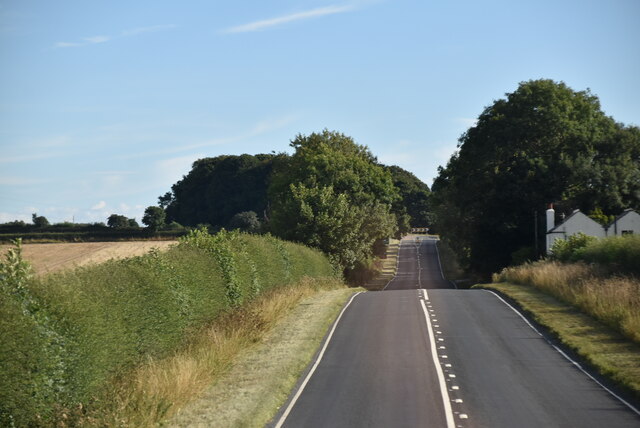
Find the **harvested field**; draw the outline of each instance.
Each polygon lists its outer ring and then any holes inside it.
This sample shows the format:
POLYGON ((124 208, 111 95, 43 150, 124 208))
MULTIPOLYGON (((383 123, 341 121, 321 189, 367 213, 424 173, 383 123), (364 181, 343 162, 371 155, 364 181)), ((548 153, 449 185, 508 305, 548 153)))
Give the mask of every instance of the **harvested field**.
MULTIPOLYGON (((29 262, 37 275, 42 275, 76 267, 104 262, 110 259, 120 259, 142 255, 148 252, 153 248, 164 250, 178 241, 122 241, 119 242, 59 243, 23 244, 23 258, 29 262)), ((3 254, 12 246, 8 245, 0 245, 0 253, 3 254)))

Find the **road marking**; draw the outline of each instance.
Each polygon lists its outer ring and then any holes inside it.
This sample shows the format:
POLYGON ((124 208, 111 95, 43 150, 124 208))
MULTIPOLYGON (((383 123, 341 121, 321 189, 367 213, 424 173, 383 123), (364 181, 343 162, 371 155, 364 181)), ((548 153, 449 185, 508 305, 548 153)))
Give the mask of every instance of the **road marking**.
POLYGON ((600 382, 584 369, 579 363, 574 360, 563 351, 547 339, 536 327, 531 324, 523 314, 496 293, 490 290, 483 290, 492 294, 496 297, 525 321, 526 324, 540 336, 544 338, 547 343, 588 377, 614 397, 638 415, 640 415, 640 410, 639 410, 631 404, 616 394, 600 382))
MULTIPOLYGON (((436 343, 431 324, 424 301, 420 299, 420 301, 424 314, 428 332, 432 357, 439 383, 442 398, 445 412, 446 424, 447 428, 454 428, 455 424, 449 395, 443 371, 439 361, 436 347, 436 343)), ((424 292, 428 300, 428 295, 426 289, 424 292)))
MULTIPOLYGON (((437 257, 438 262, 441 275, 442 279, 446 279, 444 275, 441 263, 438 246, 436 241, 435 245, 437 257)), ((448 280, 448 282, 452 284, 455 289, 458 289, 457 284, 453 281, 448 280)))
POLYGON ((278 421, 274 428, 280 428, 283 424, 312 376, 319 364, 324 354, 333 335, 342 316, 348 307, 357 296, 363 292, 358 292, 352 296, 348 303, 344 307, 338 316, 314 364, 284 412, 278 421))

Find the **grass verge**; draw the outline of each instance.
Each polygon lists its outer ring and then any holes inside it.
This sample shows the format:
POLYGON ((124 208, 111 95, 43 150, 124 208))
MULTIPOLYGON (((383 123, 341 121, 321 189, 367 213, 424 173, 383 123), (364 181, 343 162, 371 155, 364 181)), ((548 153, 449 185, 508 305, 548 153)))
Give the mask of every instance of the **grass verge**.
POLYGON ((351 289, 339 288, 316 290, 298 287, 294 290, 298 295, 279 294, 265 303, 270 307, 286 307, 287 311, 275 310, 283 316, 275 318, 274 328, 268 331, 252 346, 243 348, 228 370, 215 378, 215 382, 200 395, 199 399, 183 407, 166 425, 174 427, 262 427, 274 417, 280 406, 284 404, 290 392, 317 350, 326 332, 347 300, 355 291, 351 289))
POLYGON ((364 286, 366 289, 374 291, 381 290, 386 286, 391 279, 396 275, 400 242, 398 239, 389 239, 389 244, 387 245, 384 257, 376 260, 375 265, 376 274, 373 278, 366 282, 364 286))
POLYGON ((482 284, 473 287, 494 290, 510 298, 526 313, 536 322, 544 327, 560 342, 578 355, 600 374, 610 379, 636 400, 640 400, 640 345, 625 338, 619 333, 578 310, 531 286, 525 285, 516 285, 509 283, 503 283, 482 284))

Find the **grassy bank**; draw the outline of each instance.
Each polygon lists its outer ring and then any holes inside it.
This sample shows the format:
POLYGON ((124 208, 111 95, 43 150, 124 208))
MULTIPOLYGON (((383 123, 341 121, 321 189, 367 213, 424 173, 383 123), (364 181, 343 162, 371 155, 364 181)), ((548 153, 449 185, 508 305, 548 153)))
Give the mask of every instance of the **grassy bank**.
MULTIPOLYGON (((260 419, 265 423, 276 410, 274 385, 292 375, 296 380, 298 374, 289 367, 292 361, 300 357, 294 349, 285 349, 286 353, 275 356, 273 340, 266 346, 261 343, 274 334, 270 331, 304 299, 309 299, 304 306, 306 310, 323 295, 328 295, 339 302, 333 310, 339 309, 344 299, 354 291, 345 288, 341 280, 304 278, 295 284, 269 290, 256 299, 232 312, 227 313, 192 333, 186 343, 165 358, 150 358, 118 382, 113 383, 109 392, 109 401, 95 412, 84 415, 82 422, 86 425, 152 427, 170 418, 181 409, 180 416, 172 422, 188 420, 187 426, 193 426, 201 416, 203 406, 207 413, 208 426, 224 426, 224 420, 242 420, 246 423, 260 419), (251 366, 242 363, 248 355, 254 355, 251 366), (238 413, 238 407, 247 410, 238 413), (261 394, 250 394, 260 390, 261 394), (213 393, 217 399, 210 399, 213 393), (191 402, 200 397, 199 401, 191 402)), ((318 342, 326 330, 320 328, 318 342)), ((310 328, 306 324, 301 328, 310 328)))
POLYGON ((640 344, 640 280, 630 276, 611 276, 605 273, 599 267, 582 263, 563 263, 547 261, 543 261, 505 269, 499 274, 494 276, 494 282, 506 282, 531 286, 551 295, 593 317, 633 341, 640 344))
MULTIPOLYGON (((0 293, 0 332, 4 341, 0 353, 0 426, 37 426, 71 425, 92 415, 95 409, 109 408, 111 404, 105 400, 122 380, 130 380, 131 373, 145 361, 165 359, 181 347, 189 346, 189 337, 217 319, 243 317, 256 321, 240 309, 264 293, 282 286, 297 284, 305 277, 334 277, 333 269, 325 257, 316 251, 272 238, 226 233, 211 236, 203 232, 196 232, 168 252, 153 252, 147 255, 29 280, 15 259, 4 261, 0 293)), ((160 403, 157 414, 165 412, 160 403)))

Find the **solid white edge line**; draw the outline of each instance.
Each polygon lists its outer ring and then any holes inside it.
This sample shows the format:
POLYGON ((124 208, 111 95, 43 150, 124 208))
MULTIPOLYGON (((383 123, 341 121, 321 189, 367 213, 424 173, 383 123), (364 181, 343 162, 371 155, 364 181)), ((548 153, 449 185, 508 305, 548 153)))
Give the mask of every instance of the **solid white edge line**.
POLYGON ((339 322, 343 314, 355 298, 356 297, 363 292, 362 291, 353 295, 349 301, 344 307, 336 319, 330 332, 314 364, 284 412, 278 421, 274 428, 280 428, 283 424, 306 386, 308 382, 314 373, 320 362, 336 329, 339 322))
POLYGON ((534 326, 528 321, 524 315, 495 292, 491 290, 483 290, 494 295, 524 320, 528 326, 532 329, 539 335, 544 338, 547 343, 588 377, 610 394, 638 415, 640 415, 640 411, 630 403, 625 400, 604 385, 589 373, 577 362, 574 360, 563 351, 544 337, 544 335, 534 326))
MULTIPOLYGON (((440 258, 439 251, 437 244, 437 242, 440 240, 435 240, 435 245, 440 271, 442 278, 446 280, 443 271, 440 258)), ((447 281, 453 285, 455 289, 458 289, 457 285, 454 281, 448 280, 447 281)))
MULTIPOLYGON (((426 322, 429 336, 431 352, 437 375, 444 407, 447 426, 447 428, 455 428, 454 418, 447 386, 442 368, 439 361, 435 342, 435 338, 424 300, 420 299, 420 302, 422 307, 426 322)), ((427 289, 421 289, 424 293, 426 301, 428 299, 427 289)))

